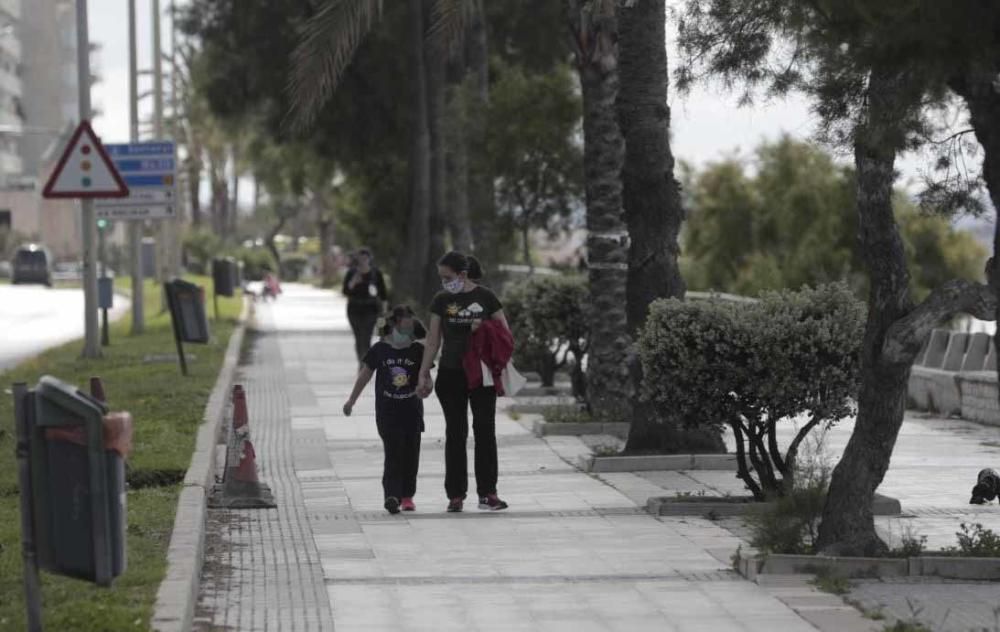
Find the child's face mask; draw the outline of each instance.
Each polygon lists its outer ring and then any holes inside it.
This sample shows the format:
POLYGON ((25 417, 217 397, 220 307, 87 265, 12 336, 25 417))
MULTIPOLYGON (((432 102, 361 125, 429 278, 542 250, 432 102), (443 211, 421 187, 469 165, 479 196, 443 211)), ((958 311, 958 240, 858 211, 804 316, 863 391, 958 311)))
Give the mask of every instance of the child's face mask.
POLYGON ((443 288, 450 293, 455 294, 460 293, 464 288, 464 281, 461 277, 457 277, 449 281, 443 281, 442 284, 443 288))

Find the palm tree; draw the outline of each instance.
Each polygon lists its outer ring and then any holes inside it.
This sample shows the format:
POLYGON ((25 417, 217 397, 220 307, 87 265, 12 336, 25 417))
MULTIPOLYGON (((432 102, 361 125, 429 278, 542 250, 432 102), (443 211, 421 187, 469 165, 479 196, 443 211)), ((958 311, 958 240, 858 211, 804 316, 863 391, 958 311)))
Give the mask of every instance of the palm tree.
MULTIPOLYGON (((683 298, 686 288, 678 266, 678 234, 685 214, 681 201, 678 183, 674 177, 674 160, 670 145, 670 109, 666 101, 669 81, 665 38, 666 14, 665 0, 640 0, 619 9, 619 71, 621 84, 616 103, 618 119, 625 142, 625 159, 622 174, 625 216, 630 236, 627 294, 628 331, 634 336, 644 324, 650 304, 658 298, 670 297, 683 298)), ((657 418, 651 407, 640 403, 634 407, 626 451, 676 451, 690 449, 725 451, 721 438, 711 442, 709 435, 698 433, 698 445, 690 444, 691 437, 675 422, 657 418)), ((635 381, 642 379, 637 354, 633 354, 630 362, 635 381)))
POLYGON ((618 65, 616 0, 566 0, 566 8, 582 90, 584 111, 583 118, 588 267, 590 294, 590 341, 587 394, 592 413, 600 419, 630 419, 632 389, 626 361, 630 346, 625 306, 629 250, 628 232, 624 222, 621 174, 624 158, 624 141, 616 118, 615 103, 619 88, 618 65))
MULTIPOLYGON (((450 197, 444 121, 450 108, 447 102, 446 71, 449 44, 459 39, 472 20, 477 3, 467 3, 463 0, 411 0, 408 4, 411 33, 409 55, 412 63, 414 120, 410 162, 411 204, 407 228, 406 257, 401 257, 396 275, 396 285, 424 304, 428 303, 436 285, 435 255, 443 250, 446 224, 452 228, 454 243, 465 244, 472 231, 466 209, 455 209, 445 215, 450 197)), ((299 128, 309 127, 331 96, 360 44, 382 16, 383 0, 329 0, 305 25, 302 39, 294 54, 293 70, 289 85, 293 106, 288 122, 299 128)))

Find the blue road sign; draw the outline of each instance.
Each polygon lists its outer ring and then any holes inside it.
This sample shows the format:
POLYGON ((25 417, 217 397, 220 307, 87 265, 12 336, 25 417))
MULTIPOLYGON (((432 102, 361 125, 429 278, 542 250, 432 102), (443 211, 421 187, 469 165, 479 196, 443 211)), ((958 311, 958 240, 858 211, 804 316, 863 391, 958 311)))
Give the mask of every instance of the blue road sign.
POLYGON ((96 217, 118 220, 168 219, 176 217, 177 189, 177 164, 175 143, 168 141, 154 141, 137 143, 104 145, 108 154, 129 188, 129 196, 121 198, 99 200, 95 205, 96 217))

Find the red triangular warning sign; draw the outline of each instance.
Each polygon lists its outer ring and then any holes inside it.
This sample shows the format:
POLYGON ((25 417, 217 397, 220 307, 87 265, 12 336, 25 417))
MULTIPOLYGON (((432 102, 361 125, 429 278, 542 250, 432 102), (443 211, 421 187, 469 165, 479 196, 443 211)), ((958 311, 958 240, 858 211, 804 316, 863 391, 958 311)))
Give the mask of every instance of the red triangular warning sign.
POLYGON ((43 191, 43 198, 90 198, 123 197, 128 195, 129 190, 88 121, 82 121, 73 134, 48 181, 43 191))

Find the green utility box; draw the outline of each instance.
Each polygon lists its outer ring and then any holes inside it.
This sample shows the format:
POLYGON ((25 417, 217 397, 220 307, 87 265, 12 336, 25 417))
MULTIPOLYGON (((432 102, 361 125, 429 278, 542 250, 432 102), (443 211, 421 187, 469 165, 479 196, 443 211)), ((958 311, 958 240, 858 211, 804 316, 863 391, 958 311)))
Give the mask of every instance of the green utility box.
POLYGON ((44 376, 29 397, 29 416, 31 485, 35 524, 35 542, 40 566, 49 571, 90 581, 106 586, 126 569, 126 497, 124 461, 122 455, 106 448, 108 439, 105 424, 106 406, 89 395, 53 377, 44 376))

